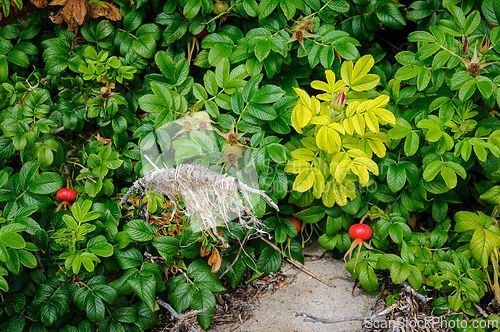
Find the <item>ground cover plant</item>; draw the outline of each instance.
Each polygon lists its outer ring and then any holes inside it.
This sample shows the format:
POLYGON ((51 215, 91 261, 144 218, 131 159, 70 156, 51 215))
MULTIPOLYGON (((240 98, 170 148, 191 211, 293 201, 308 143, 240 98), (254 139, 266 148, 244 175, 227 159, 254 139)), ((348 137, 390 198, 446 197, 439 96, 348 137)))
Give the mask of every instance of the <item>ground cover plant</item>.
MULTIPOLYGON (((284 256, 303 263, 302 246, 317 233, 319 243, 338 257, 355 253, 345 266, 368 292, 377 293, 380 286, 376 271, 388 271, 394 285, 407 281, 419 293, 433 298, 431 306, 435 314, 452 313, 447 319, 464 321, 499 320, 495 313, 479 319, 478 309, 500 299, 499 271, 500 239, 500 7, 495 0, 438 0, 416 1, 363 0, 238 0, 213 2, 208 0, 66 1, 1 1, 0 26, 0 331, 144 331, 158 324, 158 297, 178 311, 203 310, 197 316, 201 328, 208 328, 214 315, 215 294, 278 271, 284 256), (263 191, 279 208, 278 212, 260 195, 249 197, 251 214, 258 219, 246 224, 235 221, 206 225, 178 208, 187 205, 187 197, 150 192, 124 197, 131 185, 154 167, 197 164, 225 174, 247 177, 253 188, 263 191), (261 241, 259 233, 269 237, 281 252, 261 241), (354 224, 363 224, 364 234, 348 232, 354 224)), ((399 295, 387 297, 388 305, 399 295)))

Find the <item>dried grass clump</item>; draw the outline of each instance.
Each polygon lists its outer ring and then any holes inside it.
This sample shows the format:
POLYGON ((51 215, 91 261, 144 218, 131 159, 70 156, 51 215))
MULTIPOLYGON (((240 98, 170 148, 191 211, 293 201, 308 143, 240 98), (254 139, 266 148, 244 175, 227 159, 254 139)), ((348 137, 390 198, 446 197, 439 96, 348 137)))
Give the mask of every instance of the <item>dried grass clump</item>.
POLYGON ((270 203, 278 211, 278 207, 263 191, 252 188, 243 183, 237 178, 224 174, 215 173, 202 166, 187 164, 181 164, 174 168, 157 168, 135 182, 120 202, 120 209, 135 191, 147 192, 153 191, 169 198, 175 205, 176 210, 183 210, 190 219, 191 224, 205 230, 211 229, 215 232, 217 226, 224 225, 236 218, 244 226, 253 227, 249 224, 258 225, 260 221, 255 217, 252 205, 251 194, 258 194, 270 203), (185 207, 184 210, 179 203, 181 197, 185 207))

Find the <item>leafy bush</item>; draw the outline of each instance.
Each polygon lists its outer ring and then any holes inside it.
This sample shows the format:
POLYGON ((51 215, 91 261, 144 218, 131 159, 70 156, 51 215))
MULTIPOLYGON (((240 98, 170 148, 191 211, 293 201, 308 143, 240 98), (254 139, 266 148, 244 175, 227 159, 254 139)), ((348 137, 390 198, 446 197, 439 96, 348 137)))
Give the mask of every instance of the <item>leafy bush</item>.
POLYGON ((255 166, 254 187, 265 191, 281 207, 278 214, 261 198, 252 208, 287 257, 303 262, 302 246, 315 231, 321 245, 337 254, 350 249, 349 228, 358 218, 372 226, 371 250, 364 248, 358 261, 350 260, 346 267, 369 293, 379 289, 375 270, 389 269, 393 283, 409 282, 418 291, 435 295, 435 313, 449 309, 475 317, 476 305, 492 297, 500 301, 498 274, 500 194, 500 65, 500 15, 493 1, 415 1, 408 5, 378 0, 231 1, 226 9, 205 0, 115 2, 71 1, 50 3, 55 13, 20 2, 2 2, 6 17, 0 32, 0 263, 0 329, 8 331, 115 331, 142 331, 158 323, 157 296, 170 303, 178 311, 208 309, 197 315, 201 327, 208 328, 214 315, 215 294, 278 270, 283 256, 236 222, 212 232, 190 227, 193 222, 159 194, 131 198, 122 210, 117 202, 133 183, 152 167, 142 155, 152 156, 170 167, 182 163, 199 163, 230 174, 242 164, 255 166), (62 187, 74 188, 79 196, 70 211, 59 208, 54 195, 62 187), (384 40, 385 28, 409 48, 394 54, 400 46, 384 40), (303 222, 300 241, 295 224, 286 217, 292 214, 303 222), (13 21, 22 5, 31 14, 13 21), (174 157, 163 161, 155 146, 174 157), (250 237, 243 251, 226 243, 243 243, 250 237))

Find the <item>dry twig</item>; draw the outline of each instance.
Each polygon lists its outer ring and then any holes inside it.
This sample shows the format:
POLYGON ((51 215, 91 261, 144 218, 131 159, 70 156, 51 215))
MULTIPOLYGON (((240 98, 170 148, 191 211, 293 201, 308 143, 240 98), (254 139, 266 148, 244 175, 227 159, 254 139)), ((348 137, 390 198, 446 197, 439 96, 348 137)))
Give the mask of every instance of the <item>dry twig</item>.
POLYGON ((310 275, 318 280, 331 287, 336 287, 315 272, 311 270, 304 265, 294 260, 287 258, 281 250, 275 245, 271 242, 269 241, 259 234, 258 237, 267 244, 276 250, 280 252, 283 257, 286 257, 286 260, 295 267, 299 269, 301 269, 306 273, 310 275))

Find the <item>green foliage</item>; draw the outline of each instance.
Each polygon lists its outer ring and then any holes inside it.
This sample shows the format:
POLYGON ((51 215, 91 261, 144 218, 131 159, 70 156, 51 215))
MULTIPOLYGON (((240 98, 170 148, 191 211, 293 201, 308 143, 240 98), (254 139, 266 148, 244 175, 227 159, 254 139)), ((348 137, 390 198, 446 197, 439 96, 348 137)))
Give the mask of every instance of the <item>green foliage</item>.
MULTIPOLYGON (((318 233, 320 245, 339 254, 350 249, 349 227, 360 219, 372 227, 371 249, 363 246, 358 261, 350 260, 346 267, 368 292, 376 293, 379 285, 375 271, 389 269, 393 283, 407 281, 422 293, 435 289, 434 309, 459 311, 475 317, 476 306, 490 291, 500 301, 499 273, 500 157, 500 67, 500 14, 494 0, 474 1, 442 0, 414 1, 406 6, 393 1, 369 0, 230 1, 227 11, 215 15, 212 1, 199 0, 117 2, 124 20, 91 19, 75 33, 50 23, 44 8, 0 28, 0 330, 99 331, 145 331, 158 323, 157 295, 179 311, 208 309, 198 314, 199 325, 208 329, 215 311, 215 294, 278 270, 285 256, 303 263, 302 248, 313 233, 318 233), (182 163, 198 163, 229 174, 247 174, 256 189, 264 190, 281 208, 277 215, 262 198, 253 208, 281 253, 258 239, 251 239, 240 253, 240 245, 224 246, 221 242, 242 242, 256 234, 235 222, 220 228, 218 234, 199 230, 163 196, 155 194, 130 199, 126 208, 120 209, 117 202, 132 183, 151 169, 141 158, 144 154, 170 167, 182 163), (69 211, 59 208, 54 193, 63 186, 74 188, 80 196, 69 211), (406 32, 407 20, 417 23, 417 31, 406 32), (290 219, 291 214, 302 222, 300 233, 290 219), (388 41, 381 31, 387 28, 397 39, 388 41), (157 147, 174 158, 162 160, 157 147), (404 51, 393 52, 407 42, 404 51)), ((4 14, 11 3, 3 1, 4 14)))

